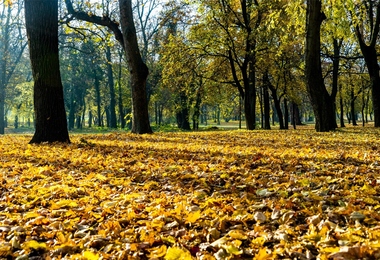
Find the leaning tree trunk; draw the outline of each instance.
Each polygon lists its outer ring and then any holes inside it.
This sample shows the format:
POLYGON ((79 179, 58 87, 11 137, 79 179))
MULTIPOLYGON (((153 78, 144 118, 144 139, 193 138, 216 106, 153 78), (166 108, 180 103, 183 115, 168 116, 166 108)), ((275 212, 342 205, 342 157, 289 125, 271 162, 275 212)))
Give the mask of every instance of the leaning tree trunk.
POLYGON ((306 36, 306 44, 305 59, 306 65, 305 72, 307 87, 316 120, 315 129, 319 132, 324 132, 336 129, 336 121, 335 117, 334 106, 330 96, 326 89, 322 75, 320 55, 320 28, 323 21, 326 17, 321 10, 321 0, 307 0, 307 13, 306 36))
POLYGON ((132 95, 132 109, 133 113, 132 128, 132 132, 141 134, 148 133, 152 133, 152 130, 150 126, 148 110, 148 103, 146 89, 146 83, 149 72, 148 68, 142 59, 139 49, 136 35, 136 31, 133 18, 132 7, 132 0, 119 0, 121 29, 122 31, 124 42, 124 47, 129 67, 131 81, 132 95))
POLYGON ((30 143, 53 142, 70 142, 68 133, 65 108, 64 105, 63 88, 61 80, 59 65, 58 42, 58 0, 40 0, 37 5, 35 0, 25 0, 25 15, 30 57, 34 81, 34 99, 35 121, 35 133, 30 143))

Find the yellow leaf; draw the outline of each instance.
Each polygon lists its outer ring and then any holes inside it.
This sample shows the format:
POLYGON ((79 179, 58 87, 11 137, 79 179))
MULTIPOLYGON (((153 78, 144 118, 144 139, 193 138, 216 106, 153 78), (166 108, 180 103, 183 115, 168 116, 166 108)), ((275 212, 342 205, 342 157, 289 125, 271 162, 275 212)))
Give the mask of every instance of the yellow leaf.
POLYGON ((191 260, 193 259, 189 251, 186 250, 178 247, 172 247, 167 250, 165 257, 166 260, 191 260))
POLYGON ((327 253, 335 253, 340 251, 340 247, 325 247, 327 248, 323 248, 322 251, 322 252, 327 253))
POLYGON ((31 218, 35 218, 40 216, 41 215, 35 212, 29 212, 25 214, 23 218, 26 220, 31 218))
POLYGON ((84 252, 83 253, 83 257, 88 260, 98 260, 100 258, 99 255, 94 253, 90 251, 86 251, 84 252))
POLYGON ((224 248, 227 252, 227 253, 235 255, 240 255, 244 252, 241 250, 239 250, 239 249, 235 244, 231 243, 227 245, 222 246, 224 247, 224 248))
POLYGON ((267 260, 272 259, 272 255, 267 253, 266 246, 265 248, 261 248, 257 254, 255 255, 253 259, 256 260, 267 260))
POLYGON ((95 176, 98 180, 103 181, 107 180, 107 177, 103 176, 105 175, 100 174, 96 174, 96 176, 95 176))
POLYGON ((57 202, 52 204, 51 209, 57 209, 69 207, 76 207, 78 206, 77 202, 73 200, 68 200, 65 199, 61 200, 57 202))
POLYGON ((153 249, 149 249, 147 250, 151 253, 147 256, 150 258, 156 258, 163 257, 166 253, 167 249, 166 245, 161 245, 163 246, 152 248, 153 249))
POLYGON ((234 239, 243 240, 247 239, 247 236, 244 231, 240 230, 233 230, 229 231, 228 235, 232 238, 234 239))
POLYGON ((37 250, 42 249, 46 249, 47 247, 45 243, 40 243, 34 240, 30 240, 30 241, 25 242, 23 246, 24 249, 33 249, 37 250))
POLYGON ((201 214, 199 210, 198 211, 192 212, 189 213, 186 219, 186 222, 189 223, 193 223, 195 222, 200 218, 201 214))

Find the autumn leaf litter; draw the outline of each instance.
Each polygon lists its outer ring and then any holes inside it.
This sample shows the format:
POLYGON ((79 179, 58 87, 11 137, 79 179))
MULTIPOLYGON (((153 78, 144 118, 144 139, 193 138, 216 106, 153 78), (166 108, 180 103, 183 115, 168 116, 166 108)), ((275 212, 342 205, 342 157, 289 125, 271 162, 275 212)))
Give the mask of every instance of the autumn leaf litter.
POLYGON ((0 138, 0 258, 7 259, 240 259, 380 259, 380 224, 379 130, 349 128, 331 133, 316 133, 311 130, 283 131, 228 131, 185 133, 156 133, 152 135, 137 135, 118 133, 72 136, 72 144, 60 144, 26 145, 31 136, 10 135, 0 138))

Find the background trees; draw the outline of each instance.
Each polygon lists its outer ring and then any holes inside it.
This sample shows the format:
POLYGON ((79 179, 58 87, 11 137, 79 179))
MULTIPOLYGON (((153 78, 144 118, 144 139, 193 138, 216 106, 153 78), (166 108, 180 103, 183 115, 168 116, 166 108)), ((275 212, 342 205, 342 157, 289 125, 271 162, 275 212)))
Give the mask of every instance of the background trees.
MULTIPOLYGON (((337 127, 336 120, 340 118, 340 126, 359 120, 374 120, 377 126, 377 59, 378 1, 364 1, 361 6, 355 1, 314 1, 304 2, 244 0, 198 1, 191 2, 178 0, 165 2, 153 0, 119 1, 100 0, 85 2, 68 2, 60 6, 59 25, 60 59, 65 99, 66 115, 69 129, 88 127, 130 128, 137 133, 151 132, 150 124, 174 124, 183 129, 196 129, 200 124, 219 123, 233 120, 243 122, 242 126, 248 129, 277 127, 287 129, 290 122, 294 125, 316 119, 316 130, 327 131, 337 127), (305 22, 312 12, 306 10, 314 3, 319 4, 327 19, 321 23, 305 22), (322 41, 305 40, 305 30, 309 34, 315 29, 322 41), (129 31, 122 28, 118 21, 123 21, 123 26, 135 24, 135 31, 129 31), (311 42, 315 48, 313 52, 314 65, 309 65, 311 42), (120 8, 124 8, 129 12, 127 16, 121 17, 120 8), (126 52, 132 47, 141 53, 126 52)), ((9 6, 8 1, 1 4, 0 51, 1 55, 0 102, 0 134, 5 127, 34 126, 35 119, 30 110, 30 101, 26 96, 32 79, 27 57, 24 25, 20 19, 23 8, 23 1, 13 1, 9 6)))

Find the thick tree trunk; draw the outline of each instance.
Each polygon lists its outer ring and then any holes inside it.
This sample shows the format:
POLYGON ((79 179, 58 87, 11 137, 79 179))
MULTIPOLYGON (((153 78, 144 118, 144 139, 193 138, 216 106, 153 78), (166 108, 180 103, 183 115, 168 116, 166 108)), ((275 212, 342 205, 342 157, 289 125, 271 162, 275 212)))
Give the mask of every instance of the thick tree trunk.
POLYGON ((117 128, 116 108, 116 102, 114 84, 113 70, 112 65, 111 54, 111 50, 109 46, 106 47, 107 68, 107 72, 109 89, 110 100, 109 109, 110 116, 109 121, 109 127, 112 128, 117 128))
POLYGON ((380 127, 380 84, 379 67, 377 59, 377 54, 375 46, 366 46, 364 43, 360 44, 360 45, 368 70, 370 77, 372 93, 372 98, 374 117, 374 126, 376 127, 380 127))
POLYGON ((148 111, 148 103, 146 89, 146 83, 149 72, 148 68, 142 60, 138 45, 132 10, 132 0, 119 0, 121 26, 124 42, 124 47, 129 67, 131 80, 132 96, 132 109, 133 113, 132 128, 132 132, 140 134, 148 133, 152 133, 152 130, 150 126, 148 111))
POLYGON ((53 142, 70 142, 68 133, 62 85, 59 67, 58 42, 58 0, 40 0, 37 5, 34 0, 25 0, 25 15, 30 57, 34 81, 34 98, 35 120, 36 127, 34 135, 30 143, 53 142))
POLYGON ((336 129, 336 121, 335 117, 334 106, 330 96, 325 87, 322 73, 320 55, 320 28, 323 21, 326 18, 324 14, 321 10, 321 0, 307 0, 307 15, 306 38, 306 43, 305 60, 306 64, 305 73, 308 91, 313 108, 316 121, 315 128, 317 132, 324 132, 336 129))
POLYGON ((183 130, 191 130, 189 120, 188 97, 184 94, 181 94, 180 97, 179 104, 180 108, 176 115, 177 119, 177 123, 178 127, 179 128, 183 130))

